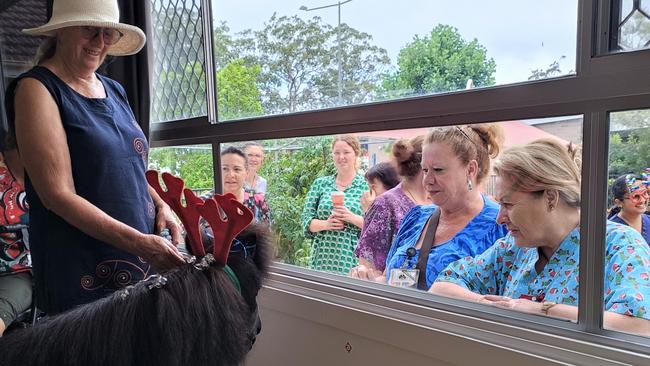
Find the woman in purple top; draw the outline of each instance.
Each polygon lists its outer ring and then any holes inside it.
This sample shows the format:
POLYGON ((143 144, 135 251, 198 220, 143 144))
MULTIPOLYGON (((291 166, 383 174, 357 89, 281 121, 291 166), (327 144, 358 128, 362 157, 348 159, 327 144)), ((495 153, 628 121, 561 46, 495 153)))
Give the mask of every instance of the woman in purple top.
POLYGON ((421 160, 423 136, 418 136, 409 140, 404 139, 394 143, 392 152, 399 175, 403 177, 403 181, 399 185, 376 198, 374 202, 364 217, 364 224, 358 244, 355 250, 355 255, 359 257, 360 265, 352 269, 350 273, 351 277, 373 280, 377 277, 382 275, 386 264, 386 257, 404 215, 414 206, 424 204, 430 204, 426 197, 426 193, 422 184, 421 160))

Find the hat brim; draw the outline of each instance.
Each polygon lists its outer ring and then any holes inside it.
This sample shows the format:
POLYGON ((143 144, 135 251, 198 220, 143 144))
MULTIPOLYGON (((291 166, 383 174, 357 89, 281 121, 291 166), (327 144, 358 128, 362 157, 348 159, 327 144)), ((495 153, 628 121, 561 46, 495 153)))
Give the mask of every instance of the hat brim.
POLYGON ((126 24, 113 22, 101 21, 91 21, 71 20, 71 21, 52 23, 47 23, 39 27, 26 29, 21 30, 27 34, 37 36, 55 36, 56 30, 68 27, 77 26, 89 26, 110 28, 114 28, 120 31, 124 36, 115 44, 109 47, 107 54, 114 56, 121 56, 132 55, 140 51, 143 47, 146 41, 146 37, 144 33, 140 28, 126 24))

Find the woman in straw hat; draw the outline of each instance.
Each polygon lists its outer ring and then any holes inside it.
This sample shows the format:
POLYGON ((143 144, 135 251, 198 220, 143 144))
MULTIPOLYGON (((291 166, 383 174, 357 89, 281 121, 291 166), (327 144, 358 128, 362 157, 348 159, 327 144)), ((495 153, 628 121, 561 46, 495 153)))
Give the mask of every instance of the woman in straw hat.
POLYGON ((76 305, 89 302, 143 279, 155 270, 164 271, 184 262, 173 244, 154 233, 169 227, 175 244, 183 240, 169 208, 146 183, 148 144, 128 104, 124 89, 117 82, 96 73, 107 55, 121 56, 135 54, 145 45, 145 34, 136 27, 119 23, 119 10, 116 0, 54 0, 51 20, 42 26, 24 30, 26 34, 46 36, 37 56, 35 67, 17 78, 6 93, 9 116, 26 172, 25 181, 30 210, 30 242, 32 251, 38 306, 49 313, 61 312, 76 305))

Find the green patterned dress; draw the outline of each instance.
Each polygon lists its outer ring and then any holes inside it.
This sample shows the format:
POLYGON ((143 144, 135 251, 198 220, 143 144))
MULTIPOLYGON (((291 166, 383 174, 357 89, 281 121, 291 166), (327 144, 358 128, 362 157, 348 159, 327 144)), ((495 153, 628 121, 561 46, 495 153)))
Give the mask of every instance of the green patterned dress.
MULTIPOLYGON (((347 275, 352 267, 358 265, 358 260, 354 253, 360 235, 361 229, 349 223, 345 223, 345 229, 338 231, 327 230, 316 233, 309 232, 309 225, 313 219, 327 220, 332 211, 331 192, 337 191, 335 180, 336 176, 326 176, 317 179, 312 185, 306 199, 302 215, 302 224, 306 236, 313 239, 310 266, 313 269, 347 275)), ((360 200, 363 192, 368 190, 367 184, 362 175, 357 174, 352 183, 344 192, 345 196, 345 205, 353 214, 362 215, 360 200)))

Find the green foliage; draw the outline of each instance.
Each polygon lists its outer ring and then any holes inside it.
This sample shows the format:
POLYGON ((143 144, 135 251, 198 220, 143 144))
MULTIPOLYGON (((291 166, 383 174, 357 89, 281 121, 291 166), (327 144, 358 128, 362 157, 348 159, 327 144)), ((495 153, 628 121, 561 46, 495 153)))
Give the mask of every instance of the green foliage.
POLYGON ((613 128, 619 130, 610 136, 609 157, 609 174, 610 178, 615 178, 621 175, 629 173, 638 173, 650 166, 650 110, 634 110, 636 111, 617 112, 610 115, 611 124, 613 128))
POLYGON ((219 120, 225 120, 256 116, 263 114, 264 110, 261 103, 261 94, 256 82, 261 72, 261 68, 259 65, 247 66, 242 59, 231 62, 217 73, 217 89, 218 91, 217 104, 219 120))
POLYGON ((149 156, 149 168, 158 170, 162 172, 168 172, 184 179, 186 187, 197 190, 214 189, 212 152, 210 148, 188 146, 186 147, 156 148, 151 150, 149 156))
POLYGON ((295 150, 291 150, 281 146, 266 145, 267 152, 264 165, 260 175, 264 176, 268 182, 267 199, 274 219, 273 229, 277 242, 277 256, 279 260, 289 264, 308 266, 311 250, 311 240, 305 238, 300 218, 302 213, 306 196, 311 185, 316 178, 326 175, 334 174, 335 169, 331 156, 331 138, 321 137, 300 139, 300 143, 303 147, 295 150))
POLYGON ((386 50, 371 44, 372 37, 343 24, 338 29, 322 22, 318 16, 306 21, 297 16, 278 16, 274 13, 262 30, 256 31, 249 30, 242 32, 242 37, 238 42, 239 49, 243 52, 241 56, 253 64, 258 64, 264 66, 259 80, 265 111, 272 113, 284 113, 365 101, 374 88, 383 67, 390 63, 386 50), (338 101, 338 72, 340 60, 342 81, 341 86, 343 101, 338 101))
POLYGON ((455 27, 439 24, 431 31, 430 35, 422 38, 415 36, 414 40, 401 49, 398 58, 398 71, 384 75, 381 92, 379 98, 392 98, 409 95, 416 95, 454 91, 466 88, 467 79, 472 79, 476 87, 494 85, 494 75, 496 68, 496 63, 492 58, 488 58, 486 48, 475 39, 470 42, 465 41, 455 27))

